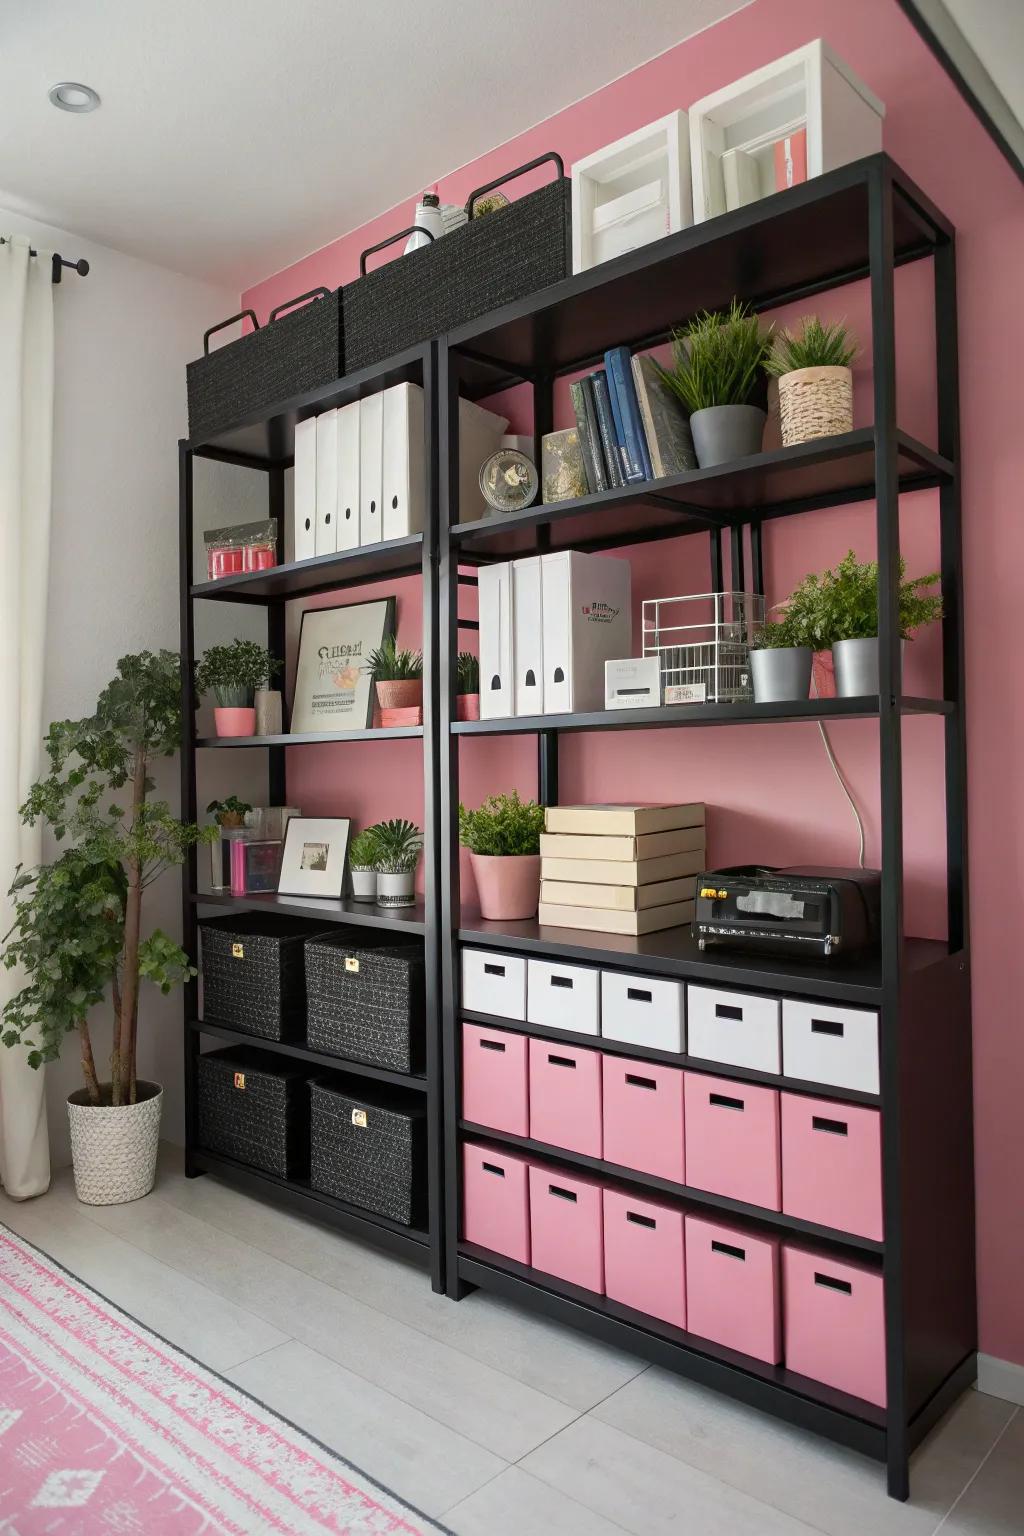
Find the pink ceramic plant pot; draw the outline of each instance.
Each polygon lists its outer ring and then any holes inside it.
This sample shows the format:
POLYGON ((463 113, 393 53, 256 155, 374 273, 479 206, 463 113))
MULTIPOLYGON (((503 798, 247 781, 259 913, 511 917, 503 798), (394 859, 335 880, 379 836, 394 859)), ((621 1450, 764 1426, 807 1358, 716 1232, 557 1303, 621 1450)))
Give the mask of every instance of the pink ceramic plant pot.
POLYGON ((836 698, 836 684, 833 660, 831 650, 814 652, 812 664, 813 695, 819 698, 836 698))
POLYGON ((378 704, 381 710, 407 709, 422 706, 423 696, 422 678, 380 681, 375 684, 378 704))
POLYGON ((477 889, 481 915, 486 919, 510 920, 525 919, 535 916, 538 908, 540 881, 540 855, 532 855, 504 857, 478 855, 471 852, 470 858, 477 889))
POLYGON ((216 734, 220 737, 246 737, 255 735, 256 712, 254 707, 215 707, 214 712, 216 734))
POLYGON ((480 720, 480 697, 478 692, 470 694, 459 694, 456 698, 456 718, 461 721, 480 720))

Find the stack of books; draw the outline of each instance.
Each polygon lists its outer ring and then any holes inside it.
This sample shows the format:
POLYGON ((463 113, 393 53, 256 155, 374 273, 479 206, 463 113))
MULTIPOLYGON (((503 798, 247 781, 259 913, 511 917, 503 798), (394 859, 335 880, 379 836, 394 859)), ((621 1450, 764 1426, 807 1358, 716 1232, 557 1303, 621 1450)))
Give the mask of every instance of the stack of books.
POLYGON ((684 409, 649 355, 633 355, 622 345, 606 352, 604 366, 570 385, 578 437, 588 490, 593 493, 618 486, 661 478, 698 468, 690 428, 684 409))
POLYGON ((705 805, 697 803, 684 805, 604 805, 548 807, 545 814, 545 830, 541 837, 541 893, 538 917, 540 924, 637 936, 693 922, 696 878, 705 866, 705 805))

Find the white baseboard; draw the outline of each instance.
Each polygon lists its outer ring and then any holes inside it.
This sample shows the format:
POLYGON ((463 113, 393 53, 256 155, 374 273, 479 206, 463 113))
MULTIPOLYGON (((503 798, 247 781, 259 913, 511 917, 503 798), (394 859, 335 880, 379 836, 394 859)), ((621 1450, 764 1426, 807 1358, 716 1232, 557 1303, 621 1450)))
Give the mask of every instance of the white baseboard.
POLYGON ((977 1359, 977 1389, 990 1395, 1024 1406, 1024 1366, 979 1352, 977 1359))

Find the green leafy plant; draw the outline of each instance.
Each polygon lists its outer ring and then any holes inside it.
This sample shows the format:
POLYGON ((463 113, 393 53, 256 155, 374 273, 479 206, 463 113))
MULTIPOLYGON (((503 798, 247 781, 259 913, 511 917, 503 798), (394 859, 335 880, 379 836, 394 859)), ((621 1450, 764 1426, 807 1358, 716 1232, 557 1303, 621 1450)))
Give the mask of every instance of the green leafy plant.
POLYGON ((459 804, 459 828, 460 842, 476 855, 508 857, 539 854, 539 837, 544 828, 544 807, 533 801, 524 801, 515 790, 510 794, 493 795, 486 798, 478 809, 471 810, 459 804))
POLYGON ((479 693, 479 659, 470 652, 459 652, 457 658, 456 670, 457 692, 460 695, 479 693))
POLYGON ((392 819, 375 825, 368 830, 372 833, 376 848, 374 866, 380 873, 391 874, 407 873, 415 869, 422 851, 422 833, 417 825, 406 819, 392 819))
POLYGON ((209 647, 196 665, 195 678, 197 692, 202 695, 212 692, 219 707, 251 707, 255 690, 268 687, 271 680, 281 669, 283 663, 264 647, 254 642, 236 638, 231 644, 209 647))
POLYGON ((222 800, 216 799, 210 802, 206 808, 208 814, 213 814, 218 826, 235 828, 243 826, 245 815, 253 809, 251 805, 233 794, 222 800))
POLYGON ((792 648, 805 645, 808 643, 798 625, 786 615, 779 619, 770 621, 755 633, 751 641, 751 650, 792 648))
POLYGON ((816 316, 809 315, 802 318, 799 331, 783 330, 775 335, 770 352, 764 362, 764 368, 770 375, 779 376, 802 368, 831 366, 847 368, 858 353, 856 341, 844 321, 826 325, 816 316))
POLYGON ((66 1033, 79 1033, 83 1076, 92 1104, 135 1102, 139 979, 149 980, 163 993, 196 973, 181 947, 158 929, 142 935, 143 895, 166 868, 181 864, 193 843, 213 841, 217 830, 178 821, 165 801, 152 799, 151 764, 177 751, 181 726, 181 680, 178 654, 165 651, 125 656, 117 663, 117 674, 100 695, 93 717, 52 723, 45 741, 50 771, 32 786, 19 814, 26 825, 47 824, 58 844, 68 843, 55 859, 30 871, 17 868, 10 891, 15 919, 3 941, 2 958, 6 968, 20 967, 29 979, 3 1009, 3 1045, 26 1047, 32 1067, 57 1059, 66 1033), (99 1084, 87 1016, 109 993, 114 1014, 110 1085, 99 1084))
POLYGON ((749 403, 771 345, 771 330, 762 331, 757 317, 741 301, 734 299, 727 313, 702 313, 683 329, 674 331, 672 338, 672 369, 667 369, 658 364, 660 375, 690 413, 715 406, 749 403))
POLYGON ((389 636, 381 646, 371 651, 367 659, 367 666, 375 682, 404 680, 421 678, 423 669, 422 653, 406 649, 397 650, 395 636, 389 636))
MULTIPOLYGON (((783 606, 787 618, 800 627, 814 650, 826 649, 844 639, 878 637, 878 562, 858 562, 852 549, 834 569, 808 575, 796 588, 783 606)), ((900 636, 906 640, 918 628, 941 619, 943 612, 941 595, 925 591, 940 580, 938 572, 907 580, 905 562, 901 557, 899 564, 899 592, 898 605, 900 636)))
POLYGON ((351 840, 348 853, 350 868, 365 870, 375 869, 376 865, 378 847, 375 827, 369 827, 358 832, 351 840))

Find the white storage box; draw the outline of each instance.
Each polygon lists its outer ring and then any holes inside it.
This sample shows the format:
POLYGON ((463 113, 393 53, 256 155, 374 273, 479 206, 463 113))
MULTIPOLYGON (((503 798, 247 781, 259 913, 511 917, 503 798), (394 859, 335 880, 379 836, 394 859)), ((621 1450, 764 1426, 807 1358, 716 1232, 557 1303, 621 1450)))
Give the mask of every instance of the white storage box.
POLYGON ((685 1048, 683 983, 604 970, 601 979, 601 1033, 604 1038, 670 1052, 682 1052, 685 1048))
POLYGON ((808 1002, 785 999, 782 1010, 783 1048, 783 1071, 789 1077, 872 1093, 879 1092, 878 1014, 872 1010, 840 1008, 808 1002))
POLYGON ((526 1021, 526 958, 472 948, 464 948, 462 952, 462 1004, 466 1010, 526 1021))
POLYGON ((690 225, 692 218, 687 113, 677 110, 574 163, 571 168, 572 192, 573 270, 577 273, 690 225))
MULTIPOLYGON (((545 713, 598 711, 604 705, 604 667, 606 660, 628 655, 631 649, 631 569, 628 561, 568 550, 542 556, 542 576, 544 673, 543 706, 545 713)), ((481 592, 481 619, 484 612, 481 592)))
POLYGON ((600 1032, 600 972, 596 969, 532 959, 528 962, 527 985, 527 1021, 541 1026, 597 1036, 600 1032))
POLYGON ((781 1073, 780 1001, 775 998, 727 991, 689 984, 687 992, 688 1054, 699 1058, 776 1074, 781 1073))
POLYGON ((661 705, 661 664, 660 655, 647 657, 606 660, 605 665, 605 709, 616 710, 644 707, 657 707, 661 705))

